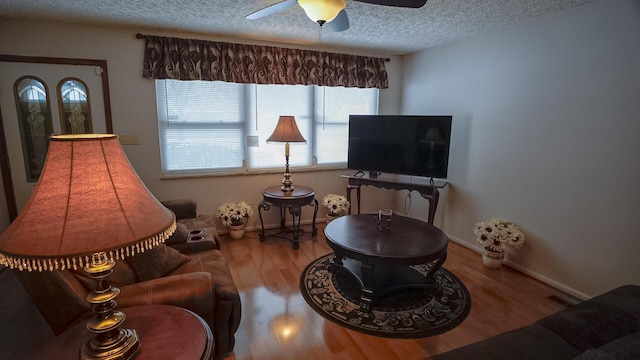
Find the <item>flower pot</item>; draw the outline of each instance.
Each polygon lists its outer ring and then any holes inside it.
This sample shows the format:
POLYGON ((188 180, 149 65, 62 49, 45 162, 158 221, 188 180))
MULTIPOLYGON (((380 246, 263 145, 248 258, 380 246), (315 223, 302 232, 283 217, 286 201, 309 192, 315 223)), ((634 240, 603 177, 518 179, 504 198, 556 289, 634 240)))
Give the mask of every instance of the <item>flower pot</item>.
POLYGON ((235 240, 242 239, 244 235, 244 224, 240 225, 229 225, 228 229, 230 237, 235 240))
POLYGON ((336 219, 341 216, 337 214, 330 214, 329 212, 326 216, 326 222, 327 224, 336 219))
POLYGON ((242 239, 244 235, 247 219, 243 218, 236 224, 232 224, 228 226, 229 236, 233 239, 235 240, 242 239))
POLYGON ((505 253, 503 252, 496 252, 485 248, 482 252, 482 257, 484 266, 491 269, 495 269, 499 268, 502 264, 504 259, 505 253))

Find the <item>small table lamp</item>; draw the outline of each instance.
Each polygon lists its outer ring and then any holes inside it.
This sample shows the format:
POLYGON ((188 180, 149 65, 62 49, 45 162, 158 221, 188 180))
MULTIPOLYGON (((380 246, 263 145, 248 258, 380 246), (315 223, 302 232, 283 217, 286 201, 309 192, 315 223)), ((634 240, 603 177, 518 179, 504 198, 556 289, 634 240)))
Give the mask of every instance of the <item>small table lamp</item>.
POLYGON ((271 135, 267 140, 267 143, 278 142, 285 142, 285 158, 286 160, 284 177, 282 181, 282 185, 281 190, 288 193, 294 189, 293 184, 289 170, 289 142, 302 143, 306 143, 306 141, 298 129, 294 116, 280 116, 276 127, 271 135))
POLYGON ((42 174, 30 199, 15 220, 0 237, 0 265, 23 271, 48 271, 83 268, 97 283, 96 289, 86 297, 95 315, 87 324, 87 329, 96 336, 83 346, 80 352, 81 359, 133 359, 140 353, 140 343, 135 330, 118 329, 126 317, 124 313, 114 310, 119 289, 110 286, 106 280, 117 260, 132 256, 162 243, 176 230, 175 215, 157 200, 141 181, 127 159, 116 135, 104 134, 83 134, 52 136, 42 174))

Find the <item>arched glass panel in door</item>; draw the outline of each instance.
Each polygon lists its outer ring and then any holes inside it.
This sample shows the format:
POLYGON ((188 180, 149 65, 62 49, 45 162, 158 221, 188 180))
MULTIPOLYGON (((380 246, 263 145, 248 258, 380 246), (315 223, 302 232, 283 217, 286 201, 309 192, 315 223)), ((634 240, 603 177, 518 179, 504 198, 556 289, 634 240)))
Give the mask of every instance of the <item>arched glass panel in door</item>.
POLYGON ((60 81, 58 85, 58 95, 61 120, 61 126, 63 134, 75 134, 92 133, 93 131, 90 107, 90 100, 88 88, 82 80, 75 78, 67 78, 60 81))
POLYGON ((44 82, 36 77, 29 76, 25 76, 18 79, 14 84, 14 92, 16 103, 26 174, 26 178, 28 182, 36 182, 41 174, 48 148, 48 137, 53 131, 48 91, 44 82))

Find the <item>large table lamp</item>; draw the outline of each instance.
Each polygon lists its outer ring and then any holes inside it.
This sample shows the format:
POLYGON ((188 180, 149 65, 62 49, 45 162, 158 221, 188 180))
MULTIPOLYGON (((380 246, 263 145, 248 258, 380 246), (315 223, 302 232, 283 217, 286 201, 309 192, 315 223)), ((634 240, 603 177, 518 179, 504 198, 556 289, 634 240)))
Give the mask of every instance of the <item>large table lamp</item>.
POLYGON ((289 169, 289 143, 306 143, 305 139, 300 132, 295 121, 294 116, 280 116, 276 127, 271 135, 267 140, 267 143, 280 142, 285 142, 285 158, 286 160, 284 177, 282 181, 281 191, 287 192, 294 191, 293 183, 289 169))
POLYGON ((95 290, 88 295, 87 299, 95 316, 87 324, 88 331, 94 334, 93 339, 86 343, 79 352, 81 359, 133 359, 141 352, 141 346, 135 330, 118 328, 127 318, 123 312, 114 310, 119 289, 110 286, 106 279, 111 272, 116 260, 131 256, 161 244, 176 230, 175 215, 160 203, 149 191, 139 178, 126 157, 116 135, 106 134, 52 135, 42 174, 29 200, 16 219, 0 236, 0 264, 22 271, 48 271, 83 268, 97 283, 95 290))

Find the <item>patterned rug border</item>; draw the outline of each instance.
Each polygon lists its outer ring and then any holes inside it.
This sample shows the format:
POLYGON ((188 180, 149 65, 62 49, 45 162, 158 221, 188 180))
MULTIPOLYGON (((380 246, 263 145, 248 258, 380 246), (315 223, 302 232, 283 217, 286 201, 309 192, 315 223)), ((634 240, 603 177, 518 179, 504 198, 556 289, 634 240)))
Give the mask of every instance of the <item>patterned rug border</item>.
MULTIPOLYGON (((315 260, 306 266, 300 277, 300 290, 305 300, 313 310, 325 318, 343 327, 366 334, 381 337, 407 339, 428 337, 444 333, 454 328, 463 322, 469 314, 471 307, 471 300, 469 292, 460 279, 448 270, 441 268, 435 274, 436 279, 441 288, 440 292, 428 301, 418 301, 414 307, 410 308, 387 309, 382 310, 374 304, 370 312, 362 312, 358 303, 353 302, 345 296, 345 292, 337 288, 333 273, 329 270, 330 260, 334 255, 330 253, 315 260)), ((411 267, 421 274, 426 274, 430 265, 419 265, 411 267)))

